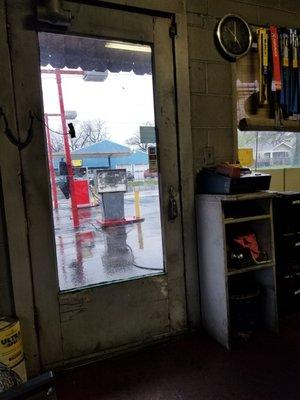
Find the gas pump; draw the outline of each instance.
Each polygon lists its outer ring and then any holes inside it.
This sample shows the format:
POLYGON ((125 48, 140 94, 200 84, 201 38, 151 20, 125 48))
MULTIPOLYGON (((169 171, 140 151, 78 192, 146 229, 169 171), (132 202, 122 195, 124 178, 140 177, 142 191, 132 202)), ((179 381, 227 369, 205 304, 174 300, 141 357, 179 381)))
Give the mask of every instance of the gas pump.
POLYGON ((102 220, 98 222, 104 227, 123 225, 136 222, 140 222, 145 220, 138 215, 129 218, 125 218, 124 199, 124 195, 127 191, 127 176, 126 169, 106 169, 104 170, 97 170, 96 174, 97 176, 96 182, 97 190, 101 197, 102 215, 102 220))

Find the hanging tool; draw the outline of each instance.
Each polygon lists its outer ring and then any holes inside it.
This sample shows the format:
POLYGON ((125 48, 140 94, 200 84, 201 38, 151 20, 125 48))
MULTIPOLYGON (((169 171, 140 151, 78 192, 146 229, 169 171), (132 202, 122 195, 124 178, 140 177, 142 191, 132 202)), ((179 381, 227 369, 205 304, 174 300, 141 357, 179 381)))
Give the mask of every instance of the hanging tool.
POLYGON ((269 43, 268 45, 269 36, 266 28, 258 28, 258 45, 259 67, 259 101, 260 105, 264 105, 268 100, 268 93, 267 86, 269 71, 269 43))
POLYGON ((278 30, 276 26, 272 26, 270 27, 271 37, 272 54, 273 62, 273 78, 274 90, 276 91, 280 91, 281 89, 281 79, 280 62, 279 47, 278 34, 278 30))
MULTIPOLYGON (((297 30, 297 42, 298 46, 297 50, 298 64, 297 72, 298 90, 298 110, 297 114, 300 114, 300 30, 297 30)), ((298 118, 299 120, 299 115, 298 118)))
POLYGON ((299 65, 298 60, 299 40, 298 35, 296 30, 291 29, 290 32, 291 54, 292 61, 291 66, 291 76, 290 89, 291 87, 290 94, 290 114, 299 114, 299 90, 298 69, 299 65))
POLYGON ((275 127, 279 130, 282 126, 282 122, 281 118, 282 112, 280 106, 280 93, 282 88, 281 79, 280 58, 279 49, 278 30, 276 26, 270 26, 271 40, 272 55, 273 65, 273 70, 272 89, 271 87, 273 98, 274 103, 275 121, 275 127))
POLYGON ((280 103, 284 118, 287 118, 289 116, 290 108, 290 64, 289 60, 290 38, 289 31, 285 29, 281 29, 279 33, 280 52, 281 64, 281 69, 282 89, 280 95, 280 103))

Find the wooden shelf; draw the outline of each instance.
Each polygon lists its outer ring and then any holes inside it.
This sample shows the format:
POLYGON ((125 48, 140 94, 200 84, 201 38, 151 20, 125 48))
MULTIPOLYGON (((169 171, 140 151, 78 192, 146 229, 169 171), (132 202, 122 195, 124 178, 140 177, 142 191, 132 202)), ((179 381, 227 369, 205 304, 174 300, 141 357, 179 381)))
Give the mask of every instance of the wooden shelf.
POLYGON ((230 194, 200 194, 196 195, 197 200, 200 201, 229 202, 236 201, 251 200, 270 199, 274 197, 274 192, 270 191, 261 191, 257 192, 250 193, 230 194))
POLYGON ((227 275, 228 276, 230 276, 244 273, 252 271, 255 271, 267 268, 273 267, 274 265, 273 261, 270 261, 264 264, 256 265, 256 264, 251 266, 239 269, 232 269, 228 268, 227 275))
POLYGON ((270 219, 272 215, 268 214, 263 214, 265 215, 260 215, 247 217, 237 218, 225 218, 224 221, 225 224, 230 224, 246 222, 254 221, 259 220, 270 219))
POLYGON ((216 340, 227 348, 231 349, 232 331, 232 305, 230 301, 231 282, 233 278, 228 277, 235 276, 247 281, 248 275, 240 275, 250 273, 256 284, 262 288, 260 295, 260 319, 264 326, 271 330, 277 332, 278 326, 275 269, 275 260, 272 213, 272 200, 273 194, 269 192, 259 192, 257 193, 230 195, 211 195, 207 194, 197 195, 196 200, 198 253, 199 257, 200 292, 201 298, 202 322, 204 327, 216 340), (255 235, 260 246, 268 255, 269 260, 262 264, 253 264, 247 267, 239 269, 229 269, 231 261, 227 261, 228 248, 231 238, 231 228, 239 227, 237 223, 249 224, 249 231, 255 228, 255 235), (238 218, 229 218, 231 209, 233 214, 237 213, 238 218), (247 212, 258 213, 252 216, 246 216, 247 212))

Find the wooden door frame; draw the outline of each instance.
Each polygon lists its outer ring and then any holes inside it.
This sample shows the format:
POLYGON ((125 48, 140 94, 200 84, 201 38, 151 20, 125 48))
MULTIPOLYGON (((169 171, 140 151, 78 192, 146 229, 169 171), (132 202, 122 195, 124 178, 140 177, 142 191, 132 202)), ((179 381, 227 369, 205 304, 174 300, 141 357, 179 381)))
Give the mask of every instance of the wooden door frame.
MULTIPOLYGON (((29 368, 29 374, 33 374, 39 371, 41 366, 39 358, 39 342, 37 325, 38 321, 44 318, 44 325, 47 319, 51 324, 51 315, 40 315, 34 300, 35 296, 42 297, 42 293, 36 294, 33 282, 34 266, 48 256, 53 243, 48 242, 39 254, 32 253, 28 226, 30 222, 24 202, 24 194, 30 200, 30 193, 26 193, 26 182, 20 180, 29 156, 25 148, 21 154, 2 138, 4 151, 2 164, 6 171, 3 177, 4 197, 8 228, 8 234, 16 311, 23 327, 24 345, 29 368), (19 223, 17 228, 15 222, 17 217, 19 223), (39 258, 33 261, 32 257, 39 258)), ((175 14, 175 18, 178 29, 177 35, 174 39, 177 90, 178 120, 179 146, 181 186, 181 196, 185 265, 189 267, 185 269, 189 321, 192 326, 197 326, 199 322, 199 310, 197 272, 194 219, 194 200, 193 169, 191 153, 192 147, 190 120, 190 100, 188 70, 187 37, 187 23, 185 14, 175 14)), ((1 45, 1 49, 5 54, 4 60, 9 58, 8 49, 13 57, 18 53, 18 46, 24 45, 27 40, 34 40, 35 31, 25 30, 17 21, 22 17, 24 23, 27 16, 32 13, 30 0, 8 2, 8 13, 0 15, 3 21, 8 14, 8 21, 13 39, 9 49, 1 45)), ((10 119, 12 126, 17 129, 21 138, 25 136, 28 125, 28 119, 21 115, 20 110, 16 110, 11 87, 14 87, 15 94, 20 94, 25 77, 12 65, 0 65, 14 81, 7 85, 7 98, 10 98, 10 119), (19 116, 21 123, 18 129, 14 114, 19 116)), ((56 273, 48 271, 53 278, 50 284, 54 286, 53 291, 58 290, 58 285, 56 273)), ((52 339, 53 343, 60 339, 60 331, 56 327, 52 339)), ((35 144, 34 155, 39 158, 39 152, 45 150, 35 144)), ((32 94, 40 95, 40 87, 32 87, 32 94)), ((5 10, 3 0, 1 0, 1 10, 5 10)), ((41 109, 35 109, 36 114, 41 114, 41 109)), ((38 69, 33 69, 32 73, 39 73, 38 69)), ((41 193, 47 193, 45 186, 41 193)), ((42 344, 51 347, 51 343, 42 344)), ((52 356, 57 359, 57 353, 52 356)), ((31 151, 30 157, 34 156, 31 151)))

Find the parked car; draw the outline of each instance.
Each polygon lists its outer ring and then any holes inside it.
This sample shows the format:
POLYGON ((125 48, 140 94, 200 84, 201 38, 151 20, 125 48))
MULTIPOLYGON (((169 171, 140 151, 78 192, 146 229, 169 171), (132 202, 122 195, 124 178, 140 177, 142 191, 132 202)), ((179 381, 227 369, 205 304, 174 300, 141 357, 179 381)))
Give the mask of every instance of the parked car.
POLYGON ((156 172, 150 172, 148 168, 147 170, 144 171, 144 179, 155 178, 159 177, 158 176, 158 173, 156 172))
POLYGON ((127 171, 127 180, 129 181, 133 181, 134 179, 134 175, 129 171, 127 171))

